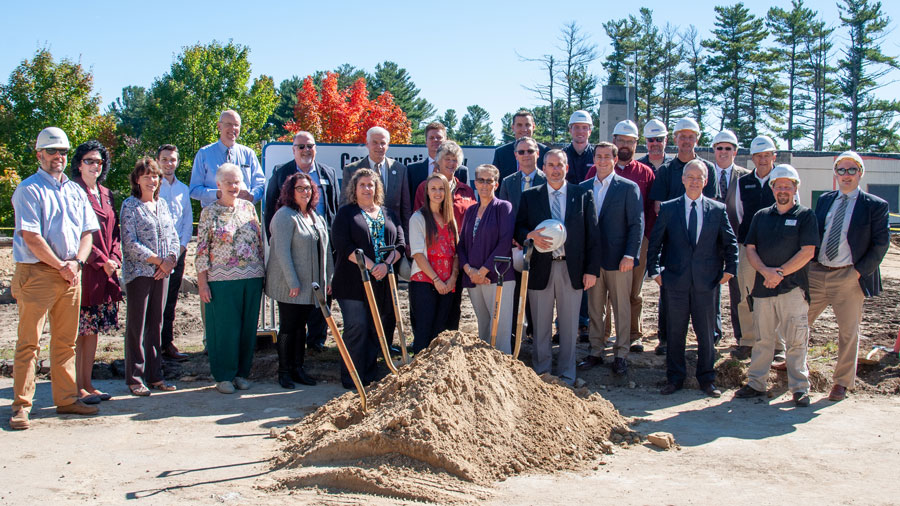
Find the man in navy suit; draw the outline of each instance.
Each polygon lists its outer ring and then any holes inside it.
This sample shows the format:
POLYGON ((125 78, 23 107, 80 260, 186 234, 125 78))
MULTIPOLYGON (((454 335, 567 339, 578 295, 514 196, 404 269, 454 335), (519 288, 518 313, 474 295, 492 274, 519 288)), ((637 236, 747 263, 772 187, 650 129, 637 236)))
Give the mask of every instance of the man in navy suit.
POLYGON ((522 194, 526 190, 546 183, 545 174, 538 168, 539 152, 539 145, 532 137, 526 136, 515 141, 516 158, 518 166, 518 170, 502 180, 498 196, 502 200, 508 200, 513 205, 513 214, 517 213, 522 194))
MULTIPOLYGON (((446 127, 438 121, 434 121, 425 126, 425 132, 427 152, 427 157, 419 162, 412 163, 407 166, 410 199, 411 203, 415 201, 416 192, 420 184, 426 180, 436 170, 435 161, 437 151, 441 144, 447 140, 446 127)), ((462 164, 464 160, 460 160, 460 165, 455 172, 454 176, 465 184, 469 184, 469 179, 468 168, 462 164)))
POLYGON ((855 380, 859 342, 859 328, 864 298, 879 295, 882 287, 879 266, 889 247, 888 204, 882 199, 861 190, 859 184, 865 170, 862 158, 855 151, 841 153, 835 160, 834 173, 840 189, 819 196, 815 210, 821 245, 811 263, 809 273, 810 302, 808 317, 810 326, 827 306, 831 304, 839 327, 838 358, 833 377, 834 384, 829 396, 832 401, 844 400, 848 388, 852 388, 855 380))
POLYGON ((632 271, 639 261, 643 232, 643 216, 641 194, 637 184, 617 174, 614 169, 618 161, 618 147, 610 142, 600 142, 594 148, 594 165, 597 175, 579 185, 592 192, 598 214, 596 235, 601 269, 595 286, 587 291, 590 322, 589 338, 591 345, 591 354, 577 365, 583 370, 602 363, 602 352, 605 346, 605 331, 604 313, 607 320, 612 316, 605 311, 608 297, 615 315, 616 331, 616 342, 612 369, 615 374, 621 375, 627 372, 627 356, 629 351, 631 331, 631 295, 633 279, 632 271))
POLYGON ((712 397, 720 397, 721 393, 715 386, 714 349, 715 299, 718 285, 726 284, 737 272, 737 242, 729 222, 724 205, 702 194, 707 181, 707 165, 700 160, 691 160, 685 166, 681 177, 686 192, 683 196, 663 203, 651 234, 648 249, 647 274, 663 288, 667 323, 667 384, 660 390, 663 395, 671 394, 682 388, 686 378, 685 345, 688 321, 692 322, 698 344, 698 360, 696 375, 702 391, 712 397), (663 271, 660 275, 660 251, 663 255, 663 271))
POLYGON ((532 256, 528 287, 534 324, 533 368, 537 374, 550 373, 552 363, 551 334, 554 304, 556 305, 560 331, 560 346, 556 375, 571 386, 575 380, 575 352, 580 304, 583 291, 592 288, 600 271, 599 254, 597 250, 596 229, 597 219, 592 192, 585 188, 567 182, 565 178, 567 170, 566 157, 562 150, 554 149, 545 155, 544 172, 547 178, 546 184, 527 190, 523 193, 516 219, 515 238, 521 244, 531 238, 539 249, 552 247, 552 241, 540 233, 545 229, 536 229, 542 221, 553 218, 564 223, 567 232, 566 243, 553 251, 542 253, 536 249, 532 256))
MULTIPOLYGON (((525 109, 520 109, 513 117, 513 123, 512 127, 514 136, 516 140, 496 148, 492 164, 499 169, 501 181, 510 175, 515 173, 517 169, 517 159, 514 152, 516 149, 517 141, 523 137, 533 137, 535 126, 535 122, 533 114, 529 111, 525 109)), ((544 157, 549 148, 545 144, 537 144, 539 151, 538 166, 542 166, 544 157)))

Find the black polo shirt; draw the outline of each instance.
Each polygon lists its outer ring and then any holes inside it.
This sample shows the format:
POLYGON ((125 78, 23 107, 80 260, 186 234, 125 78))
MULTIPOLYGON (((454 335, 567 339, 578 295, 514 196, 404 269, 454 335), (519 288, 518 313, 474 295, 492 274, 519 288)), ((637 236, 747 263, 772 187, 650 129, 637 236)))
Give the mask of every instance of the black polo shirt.
POLYGON ((579 155, 571 143, 563 150, 567 156, 568 171, 565 179, 572 184, 578 184, 584 181, 590 166, 593 165, 594 151, 594 146, 588 143, 584 151, 579 155))
MULTIPOLYGON (((690 162, 684 162, 677 157, 659 167, 656 171, 656 177, 649 193, 649 198, 656 201, 663 202, 677 198, 685 193, 685 189, 682 181, 682 177, 685 165, 690 162)), ((707 167, 707 173, 708 179, 702 193, 709 198, 716 199, 717 194, 716 175, 714 164, 702 158, 700 159, 707 167)))
MULTIPOLYGON (((765 265, 771 267, 781 266, 793 257, 804 246, 819 246, 818 224, 814 212, 809 208, 796 204, 786 213, 780 215, 775 204, 760 210, 754 215, 744 245, 754 245, 758 255, 765 265)), ((773 290, 764 286, 764 277, 757 271, 751 296, 760 298, 771 297, 787 293, 797 287, 802 288, 809 300, 808 264, 799 270, 786 276, 773 290)))

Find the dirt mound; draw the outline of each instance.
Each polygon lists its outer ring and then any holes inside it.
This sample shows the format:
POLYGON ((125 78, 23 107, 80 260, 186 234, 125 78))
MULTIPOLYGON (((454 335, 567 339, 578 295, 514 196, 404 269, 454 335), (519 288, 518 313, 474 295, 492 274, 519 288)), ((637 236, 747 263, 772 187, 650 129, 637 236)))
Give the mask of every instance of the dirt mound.
POLYGON ((610 452, 612 432, 628 432, 625 420, 610 403, 595 393, 581 399, 572 389, 539 377, 526 365, 501 353, 470 334, 444 332, 407 367, 401 368, 399 377, 390 374, 368 393, 368 413, 362 413, 358 396, 354 391, 331 401, 300 422, 275 434, 287 443, 277 463, 287 471, 280 480, 287 486, 320 486, 438 502, 470 500, 485 493, 481 486, 527 471, 550 472, 581 469, 593 466, 602 454, 610 452))

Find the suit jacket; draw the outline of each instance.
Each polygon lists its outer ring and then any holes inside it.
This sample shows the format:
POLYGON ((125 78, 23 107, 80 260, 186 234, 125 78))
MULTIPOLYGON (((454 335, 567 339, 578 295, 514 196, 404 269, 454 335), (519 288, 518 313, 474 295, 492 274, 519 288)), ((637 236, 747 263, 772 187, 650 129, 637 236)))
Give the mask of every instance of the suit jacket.
MULTIPOLYGON (((420 184, 425 181, 430 174, 429 169, 428 156, 426 155, 425 159, 419 162, 413 163, 407 166, 409 190, 411 201, 414 201, 416 192, 420 184)), ((464 183, 469 184, 469 169, 464 165, 460 165, 454 173, 455 177, 464 183)))
MULTIPOLYGON (((271 237, 270 232, 270 223, 275 213, 282 186, 289 176, 299 171, 295 161, 291 161, 275 167, 266 189, 264 213, 264 223, 267 240, 271 237)), ((340 186, 334 168, 316 161, 315 165, 322 187, 319 197, 324 204, 325 215, 323 217, 329 230, 337 211, 340 194, 340 186)))
MULTIPOLYGON (((508 201, 512 204, 513 214, 517 214, 518 208, 522 193, 522 172, 517 170, 516 172, 502 179, 498 195, 500 199, 508 201)), ((540 169, 536 169, 533 173, 533 179, 531 183, 532 188, 546 183, 546 178, 544 174, 540 169)))
POLYGON ((650 237, 647 256, 647 273, 651 278, 660 273, 660 252, 663 252, 663 286, 668 289, 683 290, 711 290, 716 287, 724 272, 736 275, 738 255, 737 241, 726 214, 725 206, 705 196, 701 197, 703 218, 699 239, 695 244, 688 236, 688 226, 685 214, 685 197, 685 196, 662 203, 658 217, 650 237))
MULTIPOLYGON (((502 145, 495 150, 494 156, 492 164, 500 170, 500 180, 502 180, 518 171, 518 167, 514 152, 515 141, 502 145)), ((540 169, 543 165, 543 160, 546 153, 550 148, 544 144, 538 143, 539 155, 537 166, 540 169)))
MULTIPOLYGON (((566 228, 567 236, 565 243, 566 263, 572 289, 584 290, 582 276, 586 273, 599 276, 601 266, 597 246, 596 234, 597 226, 597 215, 594 205, 592 192, 580 186, 565 182, 567 195, 564 224, 566 228)), ((523 192, 517 215, 514 237, 519 244, 523 244, 528 233, 532 231, 543 221, 552 217, 549 201, 548 184, 537 186, 523 192)), ((528 289, 539 290, 545 289, 549 281, 552 262, 552 252, 542 253, 535 250, 531 258, 528 289)))
MULTIPOLYGON (((405 165, 389 157, 385 157, 388 173, 388 182, 385 191, 384 206, 393 211, 398 218, 406 235, 408 235, 410 218, 412 213, 412 197, 409 190, 408 170, 405 165)), ((343 169, 343 181, 349 183, 351 176, 360 168, 372 168, 371 159, 367 156, 358 161, 345 165, 343 169)), ((341 200, 341 206, 347 203, 346 194, 342 191, 341 200)))
MULTIPOLYGON (((643 212, 640 190, 636 183, 614 173, 598 214, 597 231, 598 248, 602 269, 609 271, 618 270, 620 261, 626 255, 634 258, 636 267, 641 260, 639 256, 643 234, 643 212)), ((579 185, 591 193, 596 177, 583 182, 579 185)))
POLYGON ((743 167, 733 164, 728 184, 727 194, 723 196, 719 195, 717 200, 726 205, 726 211, 733 231, 737 231, 739 227, 740 223, 737 216, 736 209, 736 204, 738 183, 738 179, 743 176, 750 173, 751 171, 743 167))
MULTIPOLYGON (((882 285, 880 273, 880 264, 890 245, 889 218, 889 209, 886 201, 861 189, 851 214, 847 238, 855 270, 860 274, 859 283, 866 298, 881 294, 882 285)), ((815 213, 817 218, 820 238, 820 244, 824 244, 824 237, 827 213, 841 191, 831 191, 820 196, 815 207, 815 213)), ((819 258, 820 246, 816 251, 816 258, 819 258)))

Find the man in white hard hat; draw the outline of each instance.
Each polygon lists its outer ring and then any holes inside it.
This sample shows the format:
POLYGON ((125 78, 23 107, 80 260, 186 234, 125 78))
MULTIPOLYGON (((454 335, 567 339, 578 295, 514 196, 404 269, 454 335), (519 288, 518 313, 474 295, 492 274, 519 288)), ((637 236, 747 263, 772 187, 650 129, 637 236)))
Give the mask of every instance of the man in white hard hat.
POLYGON ((710 198, 716 198, 718 181, 714 169, 713 164, 698 157, 695 151, 700 134, 699 124, 691 118, 682 118, 675 124, 674 137, 678 151, 677 156, 667 163, 657 169, 655 180, 649 197, 660 203, 681 196, 684 192, 684 187, 681 178, 685 165, 692 160, 699 159, 707 166, 708 178, 707 185, 703 190, 704 195, 710 198))
POLYGON ((666 154, 665 150, 667 142, 668 131, 665 124, 658 119, 653 118, 644 125, 643 132, 647 148, 647 155, 637 160, 650 167, 654 172, 664 164, 670 161, 673 157, 666 154))
MULTIPOLYGON (((518 170, 517 160, 514 152, 515 150, 516 140, 526 137, 534 137, 535 123, 533 114, 526 109, 521 109, 514 114, 512 128, 515 140, 500 146, 495 151, 492 164, 499 169, 501 181, 518 170)), ((545 144, 538 143, 539 154, 538 161, 538 167, 542 166, 544 154, 549 150, 545 144)))
POLYGON ((570 116, 568 124, 571 142, 564 150, 568 159, 569 169, 566 177, 567 181, 573 184, 578 184, 588 179, 587 173, 594 160, 594 148, 589 141, 593 125, 591 116, 587 111, 577 110, 570 116))
MULTIPOLYGON (((749 173, 749 170, 734 163, 738 148, 738 141, 734 132, 725 128, 714 137, 712 145, 718 182, 717 200, 726 205, 727 214, 733 230, 737 232, 739 225, 736 210, 738 179, 749 173)), ((736 341, 740 344, 743 328, 752 326, 752 318, 742 324, 739 317, 740 312, 738 308, 741 296, 737 275, 729 281, 728 285, 730 300, 730 310, 733 333, 736 341)), ((723 336, 721 318, 721 296, 716 298, 716 345, 723 336)))
POLYGON ((813 211, 796 203, 794 197, 800 185, 800 178, 795 169, 786 163, 773 168, 767 183, 774 195, 775 204, 759 210, 753 217, 745 240, 747 259, 757 273, 750 297, 758 337, 753 347, 748 374, 748 383, 734 394, 739 398, 761 397, 766 395, 769 370, 773 360, 778 334, 785 339, 788 386, 796 406, 803 407, 810 404, 807 361, 809 297, 808 264, 813 257, 819 244, 818 226, 813 211))
POLYGON ((526 239, 532 239, 537 247, 542 249, 553 246, 551 241, 541 234, 544 228, 536 228, 543 220, 554 219, 563 222, 566 229, 566 242, 557 249, 543 253, 537 250, 532 254, 528 290, 534 327, 533 366, 537 374, 550 373, 552 364, 551 331, 555 304, 559 321, 560 343, 556 375, 569 385, 573 385, 576 377, 575 349, 577 336, 579 308, 583 291, 592 289, 600 270, 600 259, 595 234, 597 218, 592 191, 570 183, 565 178, 567 169, 566 156, 562 150, 553 149, 545 157, 543 170, 547 178, 546 184, 526 190, 522 195, 516 219, 515 240, 523 245, 526 239))
POLYGON ((67 178, 64 171, 70 146, 66 135, 60 128, 48 127, 39 133, 35 146, 39 169, 17 186, 11 198, 15 214, 15 230, 13 238, 13 256, 16 266, 11 285, 11 292, 18 304, 18 331, 13 374, 14 378, 11 427, 14 431, 28 429, 35 390, 35 361, 40 350, 39 340, 48 313, 50 317, 50 353, 52 392, 57 414, 95 415, 99 411, 97 407, 85 404, 80 400, 76 383, 75 350, 81 295, 81 269, 91 253, 93 231, 99 230, 98 220, 86 195, 79 185, 67 178))
POLYGON ((200 149, 195 156, 189 185, 191 198, 199 201, 204 208, 216 201, 222 194, 217 188, 215 176, 219 166, 227 162, 233 163, 241 168, 242 180, 248 189, 241 191, 238 197, 256 203, 264 197, 265 177, 255 152, 251 148, 237 143, 241 128, 241 117, 234 109, 222 112, 217 123, 219 134, 219 140, 200 149))
POLYGON ((859 328, 864 298, 879 295, 882 287, 879 266, 890 246, 889 219, 889 207, 886 201, 862 190, 859 185, 865 171, 863 159, 852 150, 837 155, 833 168, 838 190, 820 195, 815 208, 821 245, 810 267, 809 278, 810 296, 809 321, 811 326, 828 305, 832 306, 839 327, 838 356, 833 378, 833 386, 829 396, 833 402, 845 399, 847 389, 852 388, 855 382, 859 341, 859 328))

